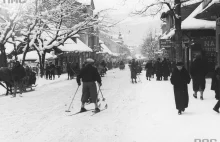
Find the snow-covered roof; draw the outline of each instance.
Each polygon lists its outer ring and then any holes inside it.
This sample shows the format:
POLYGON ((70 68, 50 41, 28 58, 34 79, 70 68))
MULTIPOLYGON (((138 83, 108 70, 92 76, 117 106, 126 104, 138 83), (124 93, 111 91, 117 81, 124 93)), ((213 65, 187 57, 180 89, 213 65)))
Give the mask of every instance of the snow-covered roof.
POLYGON ((186 18, 182 23, 182 29, 185 30, 190 30, 205 29, 215 29, 216 27, 216 22, 214 21, 210 21, 206 20, 196 19, 195 16, 200 13, 203 9, 203 3, 202 3, 186 18))
POLYGON ((101 40, 99 40, 100 45, 101 44, 103 44, 105 43, 101 40))
POLYGON ((160 39, 169 39, 175 35, 175 30, 176 29, 172 28, 168 31, 170 32, 165 32, 161 37, 160 39))
POLYGON ((91 0, 76 0, 79 2, 85 5, 90 5, 91 4, 91 0))
MULTIPOLYGON (((37 55, 37 51, 29 51, 31 52, 27 52, 26 57, 25 59, 28 60, 38 60, 39 58, 38 53, 37 55)), ((49 53, 46 53, 46 55, 45 59, 57 58, 56 57, 56 55, 53 55, 49 53)), ((16 57, 18 57, 18 60, 22 60, 23 58, 23 54, 20 54, 16 57)), ((14 57, 13 58, 14 60, 14 57)))
POLYGON ((6 42, 4 46, 5 46, 5 52, 7 55, 11 53, 14 49, 14 45, 10 43, 6 42))
POLYGON ((81 39, 76 38, 76 43, 71 39, 67 39, 64 44, 64 46, 62 45, 58 47, 59 49, 65 52, 92 52, 92 49, 90 48, 80 40, 81 39))
POLYGON ((186 6, 198 3, 204 1, 202 0, 189 0, 191 1, 187 1, 182 4, 182 6, 186 6))
POLYGON ((113 54, 105 44, 101 44, 102 49, 103 47, 102 51, 98 52, 97 53, 97 54, 106 53, 112 55, 113 54))
POLYGON ((112 53, 112 55, 116 57, 120 55, 119 53, 112 53))
POLYGON ((212 0, 205 8, 198 13, 199 14, 204 12, 208 9, 213 5, 216 4, 220 4, 220 0, 212 0))

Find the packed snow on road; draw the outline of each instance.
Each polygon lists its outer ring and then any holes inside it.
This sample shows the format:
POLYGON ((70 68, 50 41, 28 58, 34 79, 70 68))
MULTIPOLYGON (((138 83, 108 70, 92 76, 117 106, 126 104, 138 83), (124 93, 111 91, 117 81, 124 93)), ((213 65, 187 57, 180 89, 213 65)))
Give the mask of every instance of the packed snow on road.
MULTIPOLYGON (((43 78, 38 78, 37 81, 38 86, 32 91, 24 93, 22 97, 11 98, 10 96, 5 96, 5 90, 1 87, 0 108, 0 141, 3 142, 94 142, 148 142, 193 142, 197 139, 213 139, 220 140, 220 136, 217 130, 220 126, 218 114, 212 110, 213 107, 216 102, 214 98, 214 92, 210 90, 210 80, 207 80, 207 85, 204 94, 204 100, 197 99, 193 98, 192 84, 188 84, 189 90, 189 106, 186 110, 183 115, 178 115, 175 107, 173 87, 169 81, 156 81, 155 78, 150 81, 146 80, 145 72, 139 75, 136 84, 132 84, 130 78, 130 71, 127 66, 125 70, 115 69, 107 72, 106 76, 102 78, 102 84, 101 90, 106 100, 104 101, 100 100, 102 109, 108 103, 108 108, 94 115, 92 111, 76 114, 80 110, 82 89, 80 86, 69 112, 65 112, 68 108, 74 94, 78 86, 75 80, 67 80, 67 75, 63 74, 60 78, 53 80, 46 80, 43 78)), ((86 110, 94 109, 94 105, 90 104, 85 106, 86 110)), ((100 92, 98 97, 101 98, 100 92)))

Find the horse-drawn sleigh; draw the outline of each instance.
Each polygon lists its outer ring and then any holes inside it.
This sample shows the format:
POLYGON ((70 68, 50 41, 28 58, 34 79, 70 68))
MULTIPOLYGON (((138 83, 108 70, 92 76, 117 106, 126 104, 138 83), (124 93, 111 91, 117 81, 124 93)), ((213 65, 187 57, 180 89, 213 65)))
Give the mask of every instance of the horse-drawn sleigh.
POLYGON ((25 68, 17 61, 12 68, 6 67, 1 67, 0 70, 0 85, 4 87, 7 91, 6 90, 6 95, 10 94, 9 93, 13 94, 13 97, 16 97, 17 90, 19 87, 19 92, 21 95, 24 90, 25 92, 27 88, 31 88, 32 91, 33 87, 36 87, 36 85, 34 85, 36 82, 36 73, 32 71, 32 70, 27 67, 25 68), (13 93, 12 92, 13 90, 13 93))

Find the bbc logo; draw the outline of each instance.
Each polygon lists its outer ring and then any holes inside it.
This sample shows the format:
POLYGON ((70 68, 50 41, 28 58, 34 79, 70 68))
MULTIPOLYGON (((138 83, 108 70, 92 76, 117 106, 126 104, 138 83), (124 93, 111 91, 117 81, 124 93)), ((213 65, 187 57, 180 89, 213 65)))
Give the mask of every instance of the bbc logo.
POLYGON ((217 139, 195 139, 194 142, 217 142, 217 139))
POLYGON ((14 3, 24 3, 28 0, 3 0, 3 3, 13 4, 14 3))

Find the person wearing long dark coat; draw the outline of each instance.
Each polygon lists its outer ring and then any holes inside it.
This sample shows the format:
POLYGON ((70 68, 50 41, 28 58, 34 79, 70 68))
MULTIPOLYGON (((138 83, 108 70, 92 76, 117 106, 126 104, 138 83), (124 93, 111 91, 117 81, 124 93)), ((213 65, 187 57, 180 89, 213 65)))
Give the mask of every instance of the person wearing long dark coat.
POLYGON ((162 63, 162 72, 164 79, 164 80, 168 80, 168 76, 170 76, 170 72, 169 65, 166 59, 165 57, 162 63))
POLYGON ((160 61, 160 58, 158 58, 157 62, 155 64, 155 68, 157 79, 157 81, 160 81, 162 77, 162 65, 160 61))
POLYGON ((135 59, 133 59, 130 66, 131 75, 132 83, 134 83, 133 80, 134 78, 135 82, 136 83, 137 83, 136 78, 137 80, 137 66, 138 66, 135 61, 135 59))
POLYGON ((151 60, 145 65, 146 75, 147 81, 149 78, 149 81, 151 81, 151 77, 153 73, 153 65, 151 60))
POLYGON ((219 113, 220 103, 220 67, 217 67, 215 70, 215 71, 212 78, 211 90, 214 90, 215 92, 215 96, 216 100, 218 100, 216 104, 213 109, 215 111, 218 113, 219 113))
POLYGON ((178 110, 178 114, 180 115, 186 110, 184 109, 188 107, 189 97, 188 92, 188 88, 187 84, 189 84, 191 79, 189 74, 187 70, 184 67, 182 62, 178 62, 176 67, 173 72, 171 76, 171 83, 174 87, 174 94, 175 98, 176 108, 178 110))
POLYGON ((207 60, 206 62, 206 60, 202 58, 201 54, 197 54, 196 57, 191 66, 190 73, 192 78, 193 84, 194 95, 193 93, 194 98, 197 98, 197 92, 200 92, 200 99, 203 100, 203 93, 205 89, 206 82, 205 78, 208 72, 207 60))

